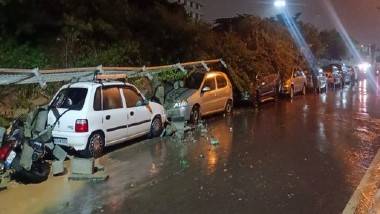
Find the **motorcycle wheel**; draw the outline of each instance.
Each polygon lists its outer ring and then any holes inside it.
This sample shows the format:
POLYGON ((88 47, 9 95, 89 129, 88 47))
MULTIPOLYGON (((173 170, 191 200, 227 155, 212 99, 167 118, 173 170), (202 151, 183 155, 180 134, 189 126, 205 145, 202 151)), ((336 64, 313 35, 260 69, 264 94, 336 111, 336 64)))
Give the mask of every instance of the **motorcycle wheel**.
POLYGON ((16 181, 21 183, 28 184, 35 184, 40 183, 46 180, 47 180, 48 177, 50 173, 50 164, 44 161, 38 161, 33 163, 30 171, 28 171, 24 169, 19 169, 19 170, 15 172, 14 176, 16 181))

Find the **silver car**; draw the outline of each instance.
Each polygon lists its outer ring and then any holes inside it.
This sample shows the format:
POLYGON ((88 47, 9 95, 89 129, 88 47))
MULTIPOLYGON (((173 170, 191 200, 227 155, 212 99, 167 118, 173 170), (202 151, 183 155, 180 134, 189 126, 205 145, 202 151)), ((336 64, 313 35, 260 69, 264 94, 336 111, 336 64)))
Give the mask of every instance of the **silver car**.
POLYGON ((306 76, 305 76, 304 72, 301 71, 297 69, 293 71, 291 76, 287 79, 282 82, 280 87, 280 91, 281 93, 289 95, 290 98, 293 98, 295 94, 300 93, 301 93, 304 95, 306 94, 307 80, 306 76))
POLYGON ((225 73, 216 71, 212 71, 210 72, 193 72, 185 79, 183 83, 177 84, 173 90, 169 92, 166 96, 164 105, 169 119, 183 118, 192 123, 197 123, 202 116, 205 116, 210 114, 222 112, 231 113, 233 106, 233 90, 231 82, 225 73))

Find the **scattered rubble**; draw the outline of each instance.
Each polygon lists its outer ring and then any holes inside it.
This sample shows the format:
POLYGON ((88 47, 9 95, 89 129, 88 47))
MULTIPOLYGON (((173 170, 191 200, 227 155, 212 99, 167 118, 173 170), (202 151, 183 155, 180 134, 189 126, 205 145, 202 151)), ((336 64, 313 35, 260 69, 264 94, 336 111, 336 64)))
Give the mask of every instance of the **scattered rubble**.
POLYGON ((104 167, 102 166, 95 166, 95 160, 93 159, 73 158, 71 164, 71 174, 69 178, 69 180, 79 181, 84 180, 88 181, 99 182, 107 180, 109 177, 104 171, 104 167))

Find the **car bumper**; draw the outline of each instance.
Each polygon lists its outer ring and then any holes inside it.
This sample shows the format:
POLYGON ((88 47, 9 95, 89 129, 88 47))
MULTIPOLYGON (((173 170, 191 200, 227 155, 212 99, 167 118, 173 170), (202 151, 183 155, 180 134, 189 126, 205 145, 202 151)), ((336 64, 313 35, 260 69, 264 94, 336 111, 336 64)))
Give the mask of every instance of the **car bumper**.
POLYGON ((53 131, 53 136, 54 142, 58 145, 72 148, 77 151, 81 151, 86 149, 87 144, 90 134, 91 133, 77 133, 63 132, 53 131))
POLYGON ((281 86, 280 89, 280 93, 283 94, 290 94, 291 88, 291 86, 281 86))
POLYGON ((192 106, 187 106, 185 107, 175 108, 169 109, 166 111, 168 119, 171 120, 180 118, 184 118, 186 121, 190 120, 191 110, 192 112, 192 106))

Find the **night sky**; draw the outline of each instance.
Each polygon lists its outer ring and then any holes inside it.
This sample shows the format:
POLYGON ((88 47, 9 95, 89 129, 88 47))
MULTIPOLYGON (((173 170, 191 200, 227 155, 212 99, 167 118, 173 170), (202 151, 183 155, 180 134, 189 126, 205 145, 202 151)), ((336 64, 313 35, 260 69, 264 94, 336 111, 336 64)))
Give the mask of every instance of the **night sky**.
MULTIPOLYGON (((334 7, 343 24, 351 36, 360 42, 365 43, 376 43, 380 45, 380 0, 330 0, 334 7)), ((213 21, 217 18, 224 17, 230 17, 239 14, 252 14, 267 17, 279 13, 277 9, 274 8, 272 0, 200 0, 205 4, 204 13, 204 18, 209 21, 213 21)), ((305 21, 310 22, 319 27, 319 28, 330 29, 335 27, 334 21, 329 14, 323 2, 325 0, 288 0, 288 5, 292 13, 302 12, 302 19, 305 21)))

